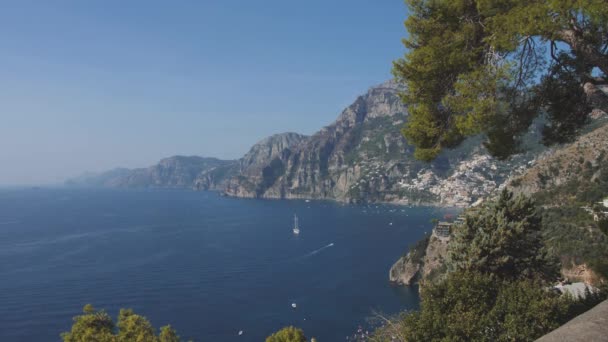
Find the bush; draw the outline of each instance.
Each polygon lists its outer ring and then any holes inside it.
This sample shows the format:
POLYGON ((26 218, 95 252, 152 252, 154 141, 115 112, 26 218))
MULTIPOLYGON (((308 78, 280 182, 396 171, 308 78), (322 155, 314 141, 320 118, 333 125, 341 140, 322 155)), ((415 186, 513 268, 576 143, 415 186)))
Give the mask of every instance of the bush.
POLYGON ((604 298, 604 294, 592 295, 586 300, 576 301, 568 296, 561 296, 555 292, 548 290, 545 284, 536 280, 525 279, 512 281, 508 280, 498 281, 489 274, 460 271, 449 274, 443 282, 436 284, 431 284, 421 288, 421 307, 419 311, 404 314, 400 317, 391 321, 375 331, 372 341, 504 341, 532 341, 563 324, 576 315, 592 307, 604 298))
POLYGON ((534 278, 553 279, 557 277, 558 273, 557 263, 546 256, 541 234, 541 217, 538 213, 534 201, 521 195, 516 197, 505 189, 496 201, 489 204, 477 213, 468 215, 464 224, 457 227, 448 248, 448 265, 450 270, 474 271, 495 276, 500 279, 530 279, 534 278))
POLYGON ((282 329, 276 332, 270 336, 266 338, 266 342, 306 342, 306 338, 302 330, 298 328, 292 327, 294 326, 290 326, 282 329))
POLYGON ((180 342, 179 336, 171 326, 166 326, 162 327, 159 336, 155 335, 153 326, 145 317, 135 314, 131 309, 121 309, 119 315, 117 324, 115 325, 111 317, 103 310, 97 311, 92 305, 88 304, 83 307, 83 314, 73 318, 74 322, 71 331, 62 333, 61 337, 64 342, 130 342, 134 341, 149 342, 180 342))

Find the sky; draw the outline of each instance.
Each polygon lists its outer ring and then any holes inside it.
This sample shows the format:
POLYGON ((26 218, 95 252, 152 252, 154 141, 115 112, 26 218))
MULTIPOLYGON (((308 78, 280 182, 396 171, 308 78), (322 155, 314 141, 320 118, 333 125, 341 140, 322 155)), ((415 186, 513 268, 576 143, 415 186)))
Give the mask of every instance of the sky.
POLYGON ((342 110, 370 87, 389 79, 392 62, 405 52, 400 40, 405 36, 406 9, 402 0, 316 0, 300 1, 278 0, 211 0, 185 1, 123 0, 57 1, 0 0, 0 185, 25 185, 58 183, 87 171, 96 172, 118 167, 145 167, 171 155, 196 155, 229 159, 239 158, 256 142, 269 135, 288 131, 311 134, 334 120, 342 110))

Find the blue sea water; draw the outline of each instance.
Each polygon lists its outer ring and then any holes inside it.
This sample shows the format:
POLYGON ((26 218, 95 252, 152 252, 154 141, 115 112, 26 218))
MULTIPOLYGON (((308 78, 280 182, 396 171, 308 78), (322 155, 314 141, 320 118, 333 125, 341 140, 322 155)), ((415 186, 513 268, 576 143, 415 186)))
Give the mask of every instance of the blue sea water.
POLYGON ((284 326, 293 325, 303 328, 308 337, 316 337, 321 341, 343 341, 360 327, 369 328, 367 318, 377 311, 389 314, 418 307, 417 288, 392 287, 387 281, 390 266, 409 246, 431 230, 431 217, 440 217, 447 211, 434 208, 410 208, 386 205, 345 205, 323 201, 294 201, 248 200, 221 197, 214 193, 174 190, 116 190, 44 189, 0 189, 0 341, 58 341, 60 332, 69 330, 72 317, 80 313, 84 304, 90 303, 115 317, 120 307, 128 307, 145 316, 156 326, 171 324, 183 338, 198 341, 263 341, 266 336, 284 326), (302 233, 296 237, 292 232, 294 212, 299 216, 302 233))

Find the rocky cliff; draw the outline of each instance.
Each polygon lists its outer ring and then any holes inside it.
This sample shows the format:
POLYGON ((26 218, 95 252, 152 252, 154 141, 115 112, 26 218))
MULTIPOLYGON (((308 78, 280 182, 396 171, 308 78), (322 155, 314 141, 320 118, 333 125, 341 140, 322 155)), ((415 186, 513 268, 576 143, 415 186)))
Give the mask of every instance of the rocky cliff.
POLYGON ((437 160, 429 164, 414 160, 412 150, 399 131, 408 117, 407 109, 400 100, 398 93, 404 91, 403 87, 391 81, 372 88, 343 111, 333 123, 308 138, 295 139, 282 151, 275 151, 274 158, 268 158, 266 152, 263 159, 258 158, 251 152, 243 159, 254 168, 241 167, 239 174, 232 177, 223 191, 228 195, 240 197, 333 199, 346 202, 392 202, 411 204, 467 205, 495 190, 510 174, 513 169, 533 158, 533 152, 521 155, 508 162, 501 162, 489 157, 482 146, 480 137, 470 139, 456 149, 444 152, 437 160))
MULTIPOLYGON (((433 163, 424 163, 413 159, 413 148, 408 145, 400 132, 409 115, 398 94, 406 90, 397 83, 389 81, 368 90, 343 111, 334 122, 309 137, 294 133, 277 134, 258 142, 238 161, 229 161, 197 157, 176 157, 168 158, 149 168, 132 170, 118 170, 87 178, 88 183, 101 186, 124 187, 188 187, 203 190, 216 190, 230 196, 253 198, 295 198, 332 199, 345 202, 389 202, 405 204, 425 204, 451 206, 465 206, 493 192, 518 168, 525 166, 542 149, 532 148, 506 162, 495 160, 486 153, 479 136, 468 139, 456 149, 445 151, 433 163)), ((539 125, 532 125, 530 136, 538 137, 539 125)), ((82 179, 73 183, 82 184, 82 179)))
POLYGON ((443 269, 445 266, 445 259, 447 256, 447 246, 450 239, 440 238, 433 235, 422 240, 409 250, 407 254, 398 259, 389 271, 389 280, 399 285, 411 285, 419 281, 425 282, 428 281, 433 281, 435 277, 443 273, 443 269))
POLYGON ((430 240, 428 236, 419 241, 413 246, 409 248, 408 252, 397 260, 389 270, 389 281, 398 285, 411 285, 419 279, 420 275, 420 271, 423 266, 423 261, 425 257, 427 248, 429 245, 430 240))
POLYGON ((264 139, 255 144, 239 161, 237 167, 232 174, 227 177, 225 184, 222 190, 225 194, 238 197, 245 197, 250 198, 263 197, 263 193, 267 190, 269 186, 276 182, 276 178, 284 174, 286 165, 295 147, 306 141, 309 137, 295 133, 283 133, 271 136, 264 139))

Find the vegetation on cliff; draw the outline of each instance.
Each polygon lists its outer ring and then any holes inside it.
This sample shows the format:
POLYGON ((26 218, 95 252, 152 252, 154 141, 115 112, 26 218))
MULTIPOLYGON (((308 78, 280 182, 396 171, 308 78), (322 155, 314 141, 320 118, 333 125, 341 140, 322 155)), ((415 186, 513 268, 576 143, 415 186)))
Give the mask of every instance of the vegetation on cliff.
POLYGON ((522 195, 516 196, 505 190, 498 198, 476 211, 468 214, 465 223, 456 226, 452 241, 448 247, 448 274, 439 282, 426 282, 421 288, 421 310, 402 314, 376 331, 373 341, 431 341, 454 340, 481 341, 526 341, 535 339, 556 328, 578 314, 585 311, 606 297, 606 291, 590 293, 582 300, 558 294, 548 289, 558 274, 555 261, 546 251, 545 242, 541 234, 543 218, 533 200, 522 195))
POLYGON ((453 271, 478 272, 484 274, 491 274, 508 280, 523 279, 533 279, 554 280, 558 275, 557 263, 550 259, 547 255, 541 233, 542 225, 542 218, 537 211, 535 203, 532 199, 521 195, 515 197, 511 191, 503 190, 496 200, 484 206, 473 214, 468 214, 464 223, 455 226, 453 236, 448 248, 448 268, 453 271))
POLYGON ((549 254, 560 259, 563 273, 571 278, 598 283, 601 279, 608 280, 608 239, 606 227, 608 223, 607 216, 600 213, 608 210, 599 203, 608 195, 608 144, 606 138, 608 127, 602 119, 590 125, 591 131, 578 138, 574 143, 566 145, 545 156, 523 174, 511 180, 508 186, 516 192, 529 193, 535 198, 542 216, 542 234, 549 254), (594 221, 594 213, 598 213, 598 221, 594 221))
POLYGON ((598 303, 603 298, 598 295, 591 295, 583 302, 546 290, 542 282, 528 279, 509 281, 488 273, 463 271, 450 273, 442 282, 421 287, 421 310, 402 314, 376 331, 372 341, 530 341, 556 328, 578 314, 598 303))
POLYGON ((408 141, 416 147, 415 157, 424 160, 433 160, 442 149, 457 146, 465 137, 484 133, 487 138, 485 145, 494 156, 505 159, 519 150, 521 133, 525 132, 535 117, 544 111, 548 122, 544 129, 544 142, 548 144, 572 140, 587 121, 587 116, 593 107, 607 111, 608 99, 596 88, 597 84, 605 84, 608 71, 608 7, 603 0, 574 1, 568 0, 520 0, 498 1, 476 0, 441 1, 407 0, 409 16, 405 23, 409 35, 403 41, 407 51, 404 57, 394 63, 393 74, 409 87, 403 98, 409 106, 410 117, 403 131, 408 141))

